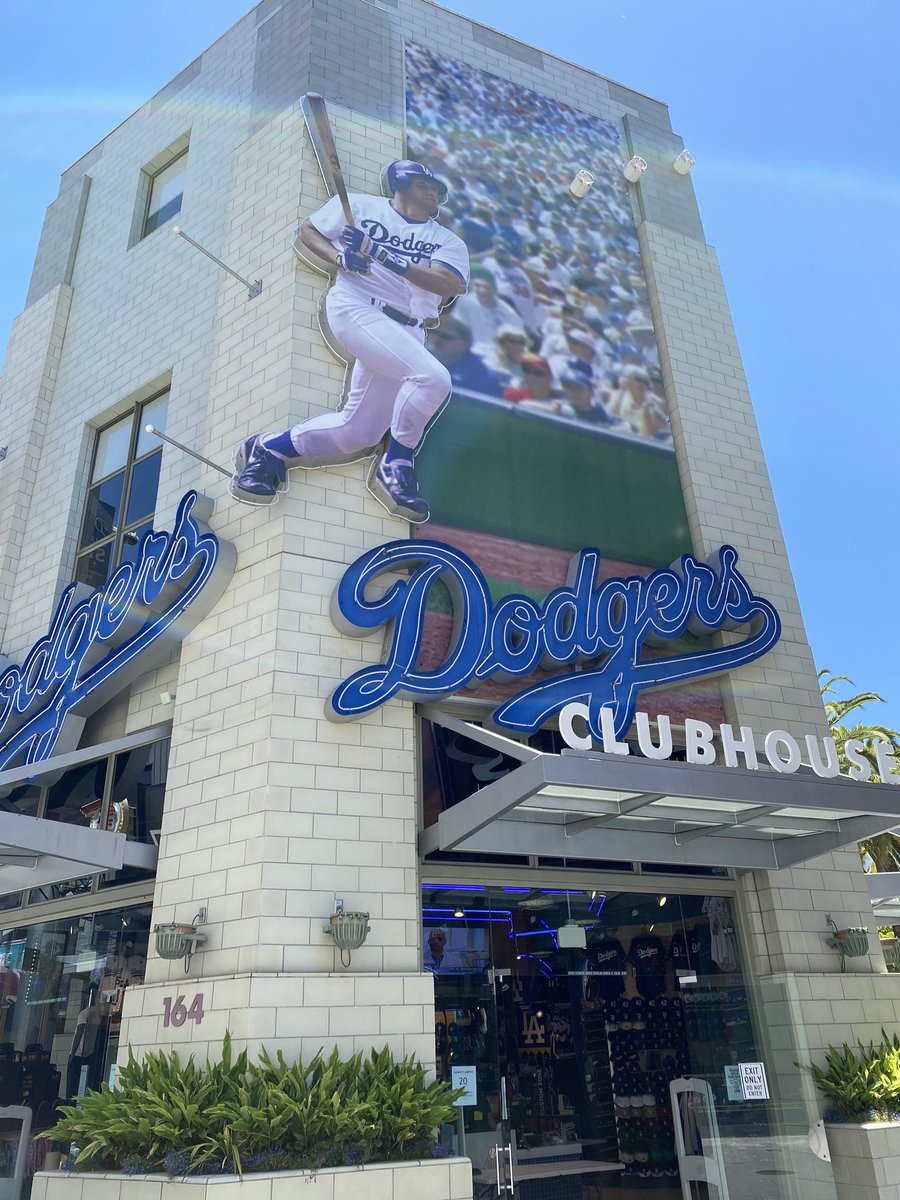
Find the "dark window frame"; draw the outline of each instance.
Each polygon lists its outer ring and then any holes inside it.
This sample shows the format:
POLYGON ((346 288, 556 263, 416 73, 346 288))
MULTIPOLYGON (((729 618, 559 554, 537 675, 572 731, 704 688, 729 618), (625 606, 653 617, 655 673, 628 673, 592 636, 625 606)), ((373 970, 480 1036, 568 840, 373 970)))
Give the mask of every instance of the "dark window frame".
MULTIPOLYGON (((104 476, 93 479, 102 433, 122 421, 124 414, 108 422, 96 431, 91 459, 90 478, 78 529, 73 579, 91 585, 90 579, 79 579, 80 564, 89 562, 91 556, 104 547, 112 546, 106 580, 122 561, 122 552, 126 537, 154 520, 158 491, 151 511, 126 524, 125 519, 131 499, 135 470, 156 455, 162 456, 162 445, 155 446, 137 458, 136 453, 144 422, 143 414, 148 407, 170 392, 170 387, 166 386, 131 409, 132 424, 129 436, 128 448, 124 464, 104 476), (111 534, 100 537, 85 543, 86 524, 89 518, 91 496, 94 491, 120 474, 124 477, 118 512, 119 519, 111 534)), ((102 587, 105 580, 92 586, 102 587)))
MULTIPOLYGON (((181 211, 184 195, 184 180, 178 198, 178 207, 161 218, 158 215, 164 211, 163 206, 158 209, 152 225, 150 223, 154 216, 151 212, 156 182, 160 175, 184 159, 183 173, 186 173, 189 144, 182 149, 167 162, 152 172, 147 172, 147 195, 141 222, 140 241, 149 236, 175 217, 181 211)), ((174 202, 169 200, 170 205, 174 202)))

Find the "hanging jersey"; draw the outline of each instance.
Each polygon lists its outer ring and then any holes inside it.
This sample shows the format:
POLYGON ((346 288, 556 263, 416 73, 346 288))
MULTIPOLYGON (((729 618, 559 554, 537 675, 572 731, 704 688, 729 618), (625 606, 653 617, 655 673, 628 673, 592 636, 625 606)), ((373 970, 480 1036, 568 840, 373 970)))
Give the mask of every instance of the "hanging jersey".
POLYGON ((640 936, 632 940, 629 952, 629 958, 634 968, 636 986, 642 997, 653 998, 661 995, 666 991, 665 958, 663 945, 659 938, 652 936, 640 936))
POLYGON ((704 968, 708 966, 709 948, 708 930, 705 947, 700 928, 675 933, 671 940, 669 954, 676 972, 676 977, 678 971, 693 971, 699 976, 705 975, 709 972, 704 968))
POLYGON ((614 999, 623 995, 625 988, 626 964, 626 955, 620 941, 610 938, 603 938, 589 945, 586 965, 589 972, 585 988, 586 996, 590 999, 614 999))
MULTIPOLYGON (((380 247, 415 264, 442 265, 459 277, 464 289, 469 280, 469 256, 464 242, 454 233, 431 218, 421 222, 408 220, 395 210, 388 199, 383 197, 355 194, 349 197, 356 224, 380 247)), ((410 316, 420 319, 435 318, 439 312, 441 297, 410 282, 375 261, 367 274, 339 270, 331 293, 337 298, 361 300, 368 305, 373 299, 387 304, 410 316)), ((309 217, 311 224, 339 250, 344 250, 339 236, 347 223, 339 199, 336 195, 309 217)))

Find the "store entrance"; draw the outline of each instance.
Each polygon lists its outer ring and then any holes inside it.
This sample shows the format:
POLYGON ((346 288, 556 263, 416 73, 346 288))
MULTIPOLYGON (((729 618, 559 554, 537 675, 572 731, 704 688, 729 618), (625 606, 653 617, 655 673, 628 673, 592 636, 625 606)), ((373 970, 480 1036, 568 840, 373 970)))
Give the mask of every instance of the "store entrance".
POLYGON ((776 1182, 748 1191, 727 1179, 721 1148, 725 1132, 736 1163, 747 1153, 759 1166, 759 1141, 751 1152, 744 1143, 767 1133, 767 1103, 746 1104, 735 1091, 732 1071, 742 1062, 758 1061, 727 899, 716 896, 618 893, 542 887, 497 887, 452 883, 423 885, 423 965, 435 974, 437 1063, 439 1078, 475 1080, 456 1127, 443 1132, 455 1151, 472 1158, 477 1197, 511 1196, 519 1200, 682 1200, 682 1196, 781 1197, 776 1182), (701 1181, 682 1189, 676 1125, 684 1136, 684 1148, 702 1153, 701 1181), (673 1102, 672 1081, 690 1094, 673 1102))

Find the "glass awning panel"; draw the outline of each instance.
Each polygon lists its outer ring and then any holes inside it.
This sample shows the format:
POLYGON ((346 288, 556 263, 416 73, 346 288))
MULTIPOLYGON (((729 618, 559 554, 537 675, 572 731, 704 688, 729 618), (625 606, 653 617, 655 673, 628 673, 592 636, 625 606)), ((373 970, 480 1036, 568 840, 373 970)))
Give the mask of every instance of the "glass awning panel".
MULTIPOLYGON (((881 832, 900 823, 900 787, 856 782, 843 777, 823 779, 808 771, 791 774, 655 760, 590 751, 565 750, 560 754, 544 754, 523 746, 519 766, 441 813, 436 822, 420 834, 421 854, 452 850, 503 855, 537 854, 567 858, 670 862, 676 864, 774 870, 791 866, 881 832)), ((438 724, 447 719, 453 728, 496 749, 498 736, 429 707, 427 717, 438 724)))

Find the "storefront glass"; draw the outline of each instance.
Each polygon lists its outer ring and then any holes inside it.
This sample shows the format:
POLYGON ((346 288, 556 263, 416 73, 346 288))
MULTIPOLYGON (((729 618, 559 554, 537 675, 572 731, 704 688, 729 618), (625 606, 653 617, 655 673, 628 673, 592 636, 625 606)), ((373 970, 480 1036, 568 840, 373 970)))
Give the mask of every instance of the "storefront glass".
POLYGON ((122 1005, 126 989, 144 981, 150 922, 150 905, 146 904, 0 930, 0 1105, 24 1104, 32 1108, 34 1132, 50 1126, 55 1105, 111 1080, 118 1049, 122 1005))
POLYGON ((773 1098, 745 1098, 749 1064, 766 1063, 758 1045, 741 966, 730 899, 721 895, 613 892, 540 886, 493 887, 439 883, 423 885, 423 962, 435 975, 437 1073, 450 1083, 454 1068, 470 1068, 477 1088, 456 1129, 444 1131, 451 1143, 473 1159, 479 1196, 488 1197, 509 1182, 511 1164, 516 1200, 576 1200, 600 1196, 681 1200, 681 1172, 688 1155, 694 1169, 701 1154, 710 1183, 721 1175, 731 1197, 778 1200, 791 1196, 777 1153, 773 1098))

